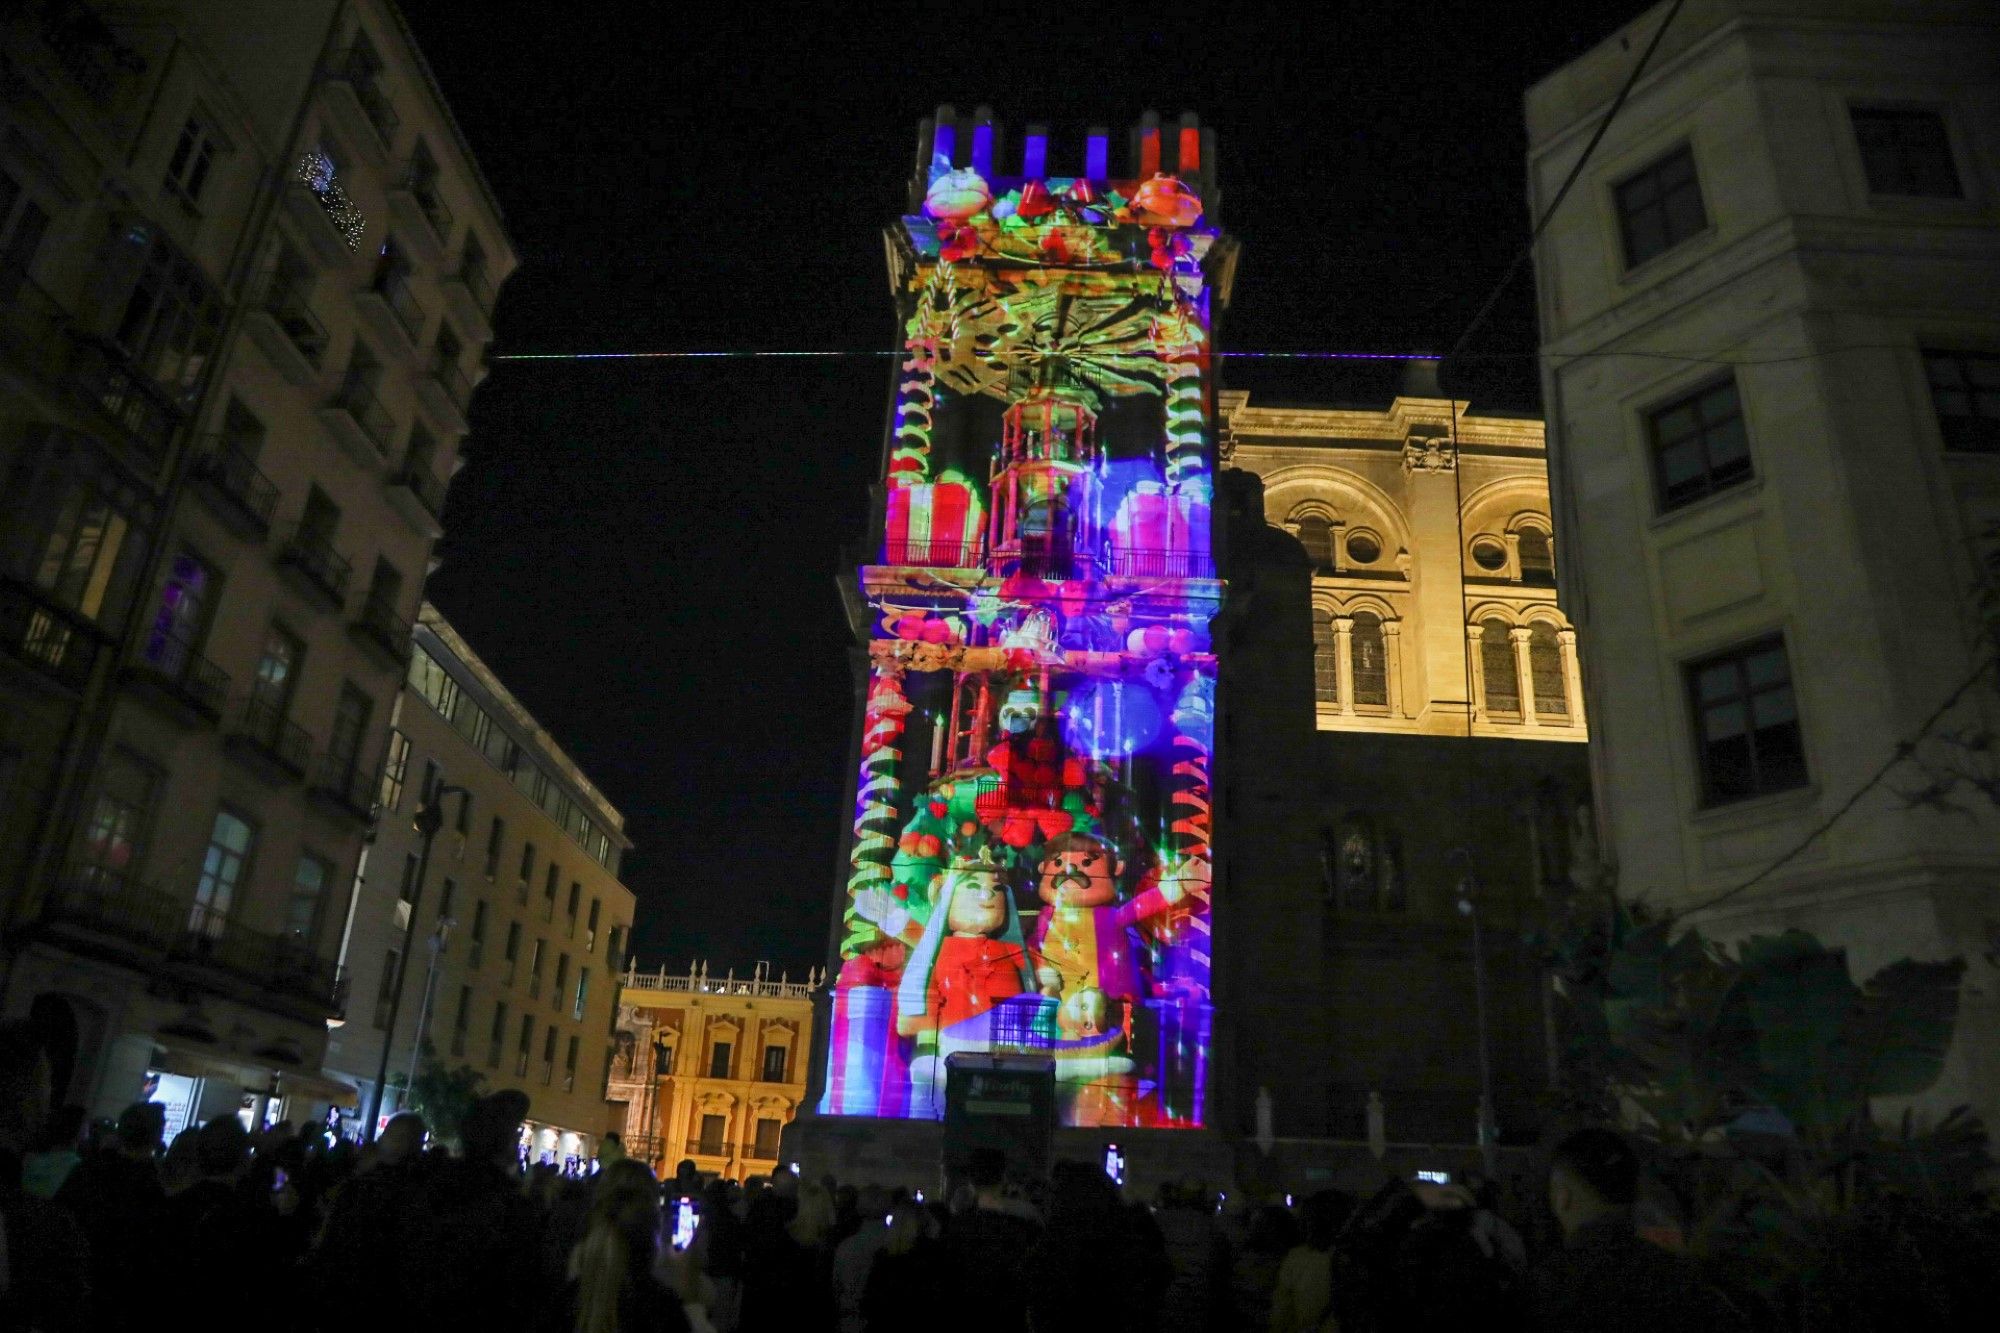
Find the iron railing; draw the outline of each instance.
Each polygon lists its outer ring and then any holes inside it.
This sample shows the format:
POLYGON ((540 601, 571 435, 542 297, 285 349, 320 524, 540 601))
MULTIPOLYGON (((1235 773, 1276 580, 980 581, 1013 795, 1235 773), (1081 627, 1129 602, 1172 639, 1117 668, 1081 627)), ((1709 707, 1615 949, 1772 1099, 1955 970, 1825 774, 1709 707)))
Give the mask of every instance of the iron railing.
POLYGON ((301 527, 280 551, 280 562, 296 568, 336 603, 344 603, 352 574, 351 563, 336 552, 327 538, 315 531, 301 527))
POLYGON ((207 437, 195 465, 196 475, 218 496, 225 500, 260 533, 268 531, 279 493, 277 487, 257 466, 240 441, 225 434, 207 437))
POLYGON ((314 368, 319 368, 328 343, 328 336, 324 326, 313 312, 306 297, 293 284, 272 280, 261 306, 271 317, 306 362, 314 368))
POLYGON ((687 1141, 685 1155, 691 1157, 696 1156, 725 1157, 731 1155, 728 1145, 719 1140, 691 1139, 687 1141))
POLYGON ((323 757, 313 784, 314 791, 359 819, 367 819, 372 813, 378 777, 354 757, 329 752, 323 757))
POLYGON ((355 632, 371 640, 391 656, 400 661, 407 660, 410 650, 410 629, 392 603, 386 599, 371 594, 364 602, 360 613, 353 624, 355 632))
POLYGON ((39 673, 74 691, 84 690, 106 640, 102 632, 86 618, 55 604, 30 586, 10 579, 0 579, 0 638, 11 653, 39 673))
POLYGON ((228 692, 229 676, 199 652, 194 636, 177 627, 170 629, 149 631, 133 667, 150 675, 194 708, 212 718, 219 716, 228 692))
POLYGON ((349 374, 334 395, 333 406, 348 413, 369 439, 381 450, 386 452, 393 429, 393 420, 362 377, 349 374))
POLYGON ((306 731, 288 718, 280 703, 253 693, 245 704, 241 717, 232 731, 234 735, 263 753, 295 777, 303 777, 310 763, 312 740, 306 731))
POLYGON ((129 872, 79 860, 66 868, 55 889, 42 906, 40 917, 44 923, 78 929, 148 952, 164 952, 174 940, 185 909, 174 897, 144 883, 129 872))

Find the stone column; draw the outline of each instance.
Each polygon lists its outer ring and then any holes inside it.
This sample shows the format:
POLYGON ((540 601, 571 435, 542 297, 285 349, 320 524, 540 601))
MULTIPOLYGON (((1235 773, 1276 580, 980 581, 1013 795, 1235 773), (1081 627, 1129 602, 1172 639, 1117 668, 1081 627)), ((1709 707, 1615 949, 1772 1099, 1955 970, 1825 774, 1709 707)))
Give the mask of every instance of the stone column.
POLYGON ((1506 575, 1512 581, 1518 583, 1522 581, 1523 575, 1519 553, 1520 540, 1518 531, 1511 531, 1504 534, 1504 539, 1507 556, 1506 575))
POLYGON ((1576 632, 1572 629, 1561 629, 1558 633, 1563 674, 1567 696, 1569 725, 1579 727, 1585 724, 1580 668, 1576 644, 1576 632))
POLYGON ((1531 725, 1537 724, 1530 654, 1531 628, 1524 626, 1516 626, 1510 630, 1509 635, 1512 644, 1517 680, 1517 690, 1524 723, 1531 725))
POLYGON ((1483 626, 1477 622, 1466 625, 1467 646, 1465 650, 1471 668, 1465 673, 1469 681, 1471 697, 1469 703, 1474 721, 1487 721, 1487 710, 1484 685, 1483 626))
POLYGON ((1354 621, 1350 616, 1340 615, 1333 618, 1339 701, 1339 711, 1344 717, 1354 713, 1353 698, 1352 630, 1354 621))
POLYGON ((1401 624, 1399 620, 1389 619, 1382 622, 1384 642, 1388 706, 1393 717, 1403 717, 1401 624))

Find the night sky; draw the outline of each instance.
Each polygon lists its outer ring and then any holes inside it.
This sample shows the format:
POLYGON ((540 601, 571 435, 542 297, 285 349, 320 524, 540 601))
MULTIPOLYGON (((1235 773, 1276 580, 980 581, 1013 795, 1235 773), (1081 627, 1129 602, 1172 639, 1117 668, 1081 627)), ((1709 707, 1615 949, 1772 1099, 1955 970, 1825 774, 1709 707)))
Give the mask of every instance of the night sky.
MULTIPOLYGON (((989 104, 1012 130, 1033 119, 1051 125, 1051 172, 1076 171, 1086 124, 1114 126, 1114 155, 1139 112, 1196 110, 1218 134, 1223 224, 1245 246, 1233 303, 1218 325, 1223 349, 1437 351, 1452 343, 1526 236, 1523 89, 1642 9, 1640 0, 1534 6, 1325 4, 1309 26, 1305 6, 1156 5, 1110 21, 1107 6, 655 5, 619 1, 531 7, 404 0, 420 42, 501 204, 522 265, 501 294, 493 352, 685 349, 890 349, 898 340, 879 232, 902 209, 919 120, 939 103, 989 104)), ((432 598, 621 811, 637 845, 624 874, 639 896, 639 963, 803 969, 823 960, 841 840, 852 690, 836 576, 842 545, 859 537, 885 425, 892 362, 872 356, 827 360, 498 363, 474 401, 466 465, 453 484, 432 598)), ((1524 271, 1450 383, 1478 409, 1537 409, 1532 290, 1524 271)), ((1261 402, 1387 404, 1397 375, 1378 367, 1232 362, 1222 380, 1261 402)))

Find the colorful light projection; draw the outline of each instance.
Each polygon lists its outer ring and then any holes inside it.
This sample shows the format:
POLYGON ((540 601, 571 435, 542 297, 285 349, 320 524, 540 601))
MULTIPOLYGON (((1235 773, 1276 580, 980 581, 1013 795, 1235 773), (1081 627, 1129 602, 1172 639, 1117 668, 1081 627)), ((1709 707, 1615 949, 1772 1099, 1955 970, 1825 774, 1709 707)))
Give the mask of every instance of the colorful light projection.
POLYGON ((1065 1124, 1181 1128, 1203 1124, 1210 1034, 1210 788, 1215 661, 1207 627, 1222 598, 1210 554, 1209 292, 1202 262, 1220 238, 1197 194, 1200 133, 1184 121, 1180 176, 1161 173, 1157 126, 1142 131, 1137 179, 1107 180, 1108 148, 1101 131, 1088 138, 1085 177, 1049 177, 1047 140, 1028 136, 1019 178, 994 178, 991 124, 973 126, 969 160, 955 162, 956 125, 939 120, 918 214, 897 232, 907 333, 885 481, 885 527, 879 558, 859 571, 874 625, 823 1114, 940 1117, 949 1055, 1015 1051, 1054 1059, 1065 1124))

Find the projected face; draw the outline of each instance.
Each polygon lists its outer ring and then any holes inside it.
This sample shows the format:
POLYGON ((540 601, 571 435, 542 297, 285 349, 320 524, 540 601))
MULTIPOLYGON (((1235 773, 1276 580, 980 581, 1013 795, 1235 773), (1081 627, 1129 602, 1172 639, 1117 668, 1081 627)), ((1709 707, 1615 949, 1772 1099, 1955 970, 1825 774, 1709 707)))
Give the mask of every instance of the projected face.
POLYGON ((958 886, 952 896, 947 923, 954 934, 965 936, 983 936, 999 932, 1006 923, 1005 889, 997 869, 976 866, 953 871, 959 878, 958 886))
POLYGON ((1031 730, 1040 719, 1042 712, 1042 703, 1039 693, 1031 687, 1022 687, 1011 690, 998 712, 998 721, 1003 731, 1010 735, 1021 735, 1031 730))
POLYGON ((1087 835, 1070 835, 1056 841, 1041 863, 1039 874, 1039 896, 1052 906, 1079 907, 1103 906, 1115 901, 1118 864, 1107 844, 1087 835))

